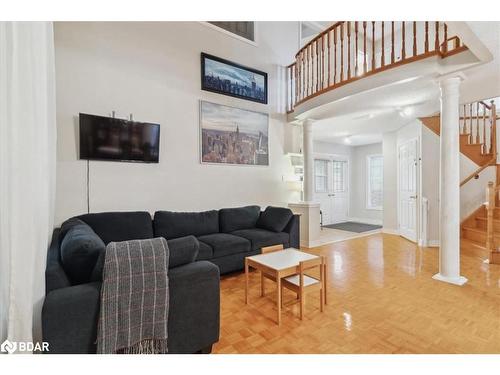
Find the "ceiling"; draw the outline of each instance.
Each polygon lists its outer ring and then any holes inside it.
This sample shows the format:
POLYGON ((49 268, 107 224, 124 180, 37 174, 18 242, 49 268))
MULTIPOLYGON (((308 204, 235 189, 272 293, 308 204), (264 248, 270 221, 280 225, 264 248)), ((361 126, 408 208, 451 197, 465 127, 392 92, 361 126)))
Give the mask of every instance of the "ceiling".
POLYGON ((349 141, 352 146, 381 142, 383 133, 397 130, 417 118, 434 114, 439 108, 439 89, 436 81, 426 78, 417 78, 410 82, 390 85, 373 91, 367 91, 337 102, 332 109, 336 116, 317 121, 313 128, 313 136, 315 140, 333 143, 340 143, 345 144, 349 141))

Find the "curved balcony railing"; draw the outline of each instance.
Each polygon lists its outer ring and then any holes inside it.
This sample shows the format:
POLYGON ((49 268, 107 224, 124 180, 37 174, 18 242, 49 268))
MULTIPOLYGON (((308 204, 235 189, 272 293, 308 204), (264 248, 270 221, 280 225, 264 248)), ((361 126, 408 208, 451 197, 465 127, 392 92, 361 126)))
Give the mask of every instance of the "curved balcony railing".
POLYGON ((436 55, 446 57, 466 49, 458 37, 448 35, 448 27, 444 22, 388 21, 342 21, 336 23, 319 34, 297 52, 294 63, 287 67, 287 111, 292 112, 296 106, 318 95, 346 84, 394 67, 436 55))

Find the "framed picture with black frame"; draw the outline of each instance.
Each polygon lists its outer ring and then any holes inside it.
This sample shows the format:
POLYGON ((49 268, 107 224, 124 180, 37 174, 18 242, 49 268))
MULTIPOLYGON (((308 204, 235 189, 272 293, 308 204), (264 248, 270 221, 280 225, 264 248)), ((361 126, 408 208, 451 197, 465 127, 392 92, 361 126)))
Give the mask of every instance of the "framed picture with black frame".
POLYGON ((268 104, 268 94, 267 89, 268 85, 267 78, 267 73, 251 68, 214 56, 205 53, 201 53, 201 88, 204 90, 265 104, 268 104))

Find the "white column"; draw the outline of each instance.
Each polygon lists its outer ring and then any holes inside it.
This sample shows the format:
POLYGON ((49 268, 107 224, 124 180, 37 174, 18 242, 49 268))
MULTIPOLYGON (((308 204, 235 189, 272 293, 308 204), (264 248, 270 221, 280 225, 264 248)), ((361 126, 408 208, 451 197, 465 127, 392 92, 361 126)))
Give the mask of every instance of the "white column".
POLYGON ((439 273, 433 276, 434 279, 458 285, 464 285, 468 280, 460 275, 460 160, 459 137, 459 89, 461 77, 456 75, 444 78, 440 81, 441 103, 440 146, 440 240, 439 273))
POLYGON ((313 120, 308 119, 303 122, 303 146, 304 168, 304 198, 303 198, 305 202, 313 202, 313 185, 314 171, 313 148, 313 134, 312 132, 313 120))

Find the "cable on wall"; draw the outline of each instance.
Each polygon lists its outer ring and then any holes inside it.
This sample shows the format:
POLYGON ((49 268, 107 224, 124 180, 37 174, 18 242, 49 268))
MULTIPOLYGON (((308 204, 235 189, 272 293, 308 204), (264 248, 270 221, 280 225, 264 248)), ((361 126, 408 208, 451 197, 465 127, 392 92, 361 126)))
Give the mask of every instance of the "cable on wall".
POLYGON ((90 183, 89 162, 90 162, 87 158, 87 213, 90 213, 90 183))

